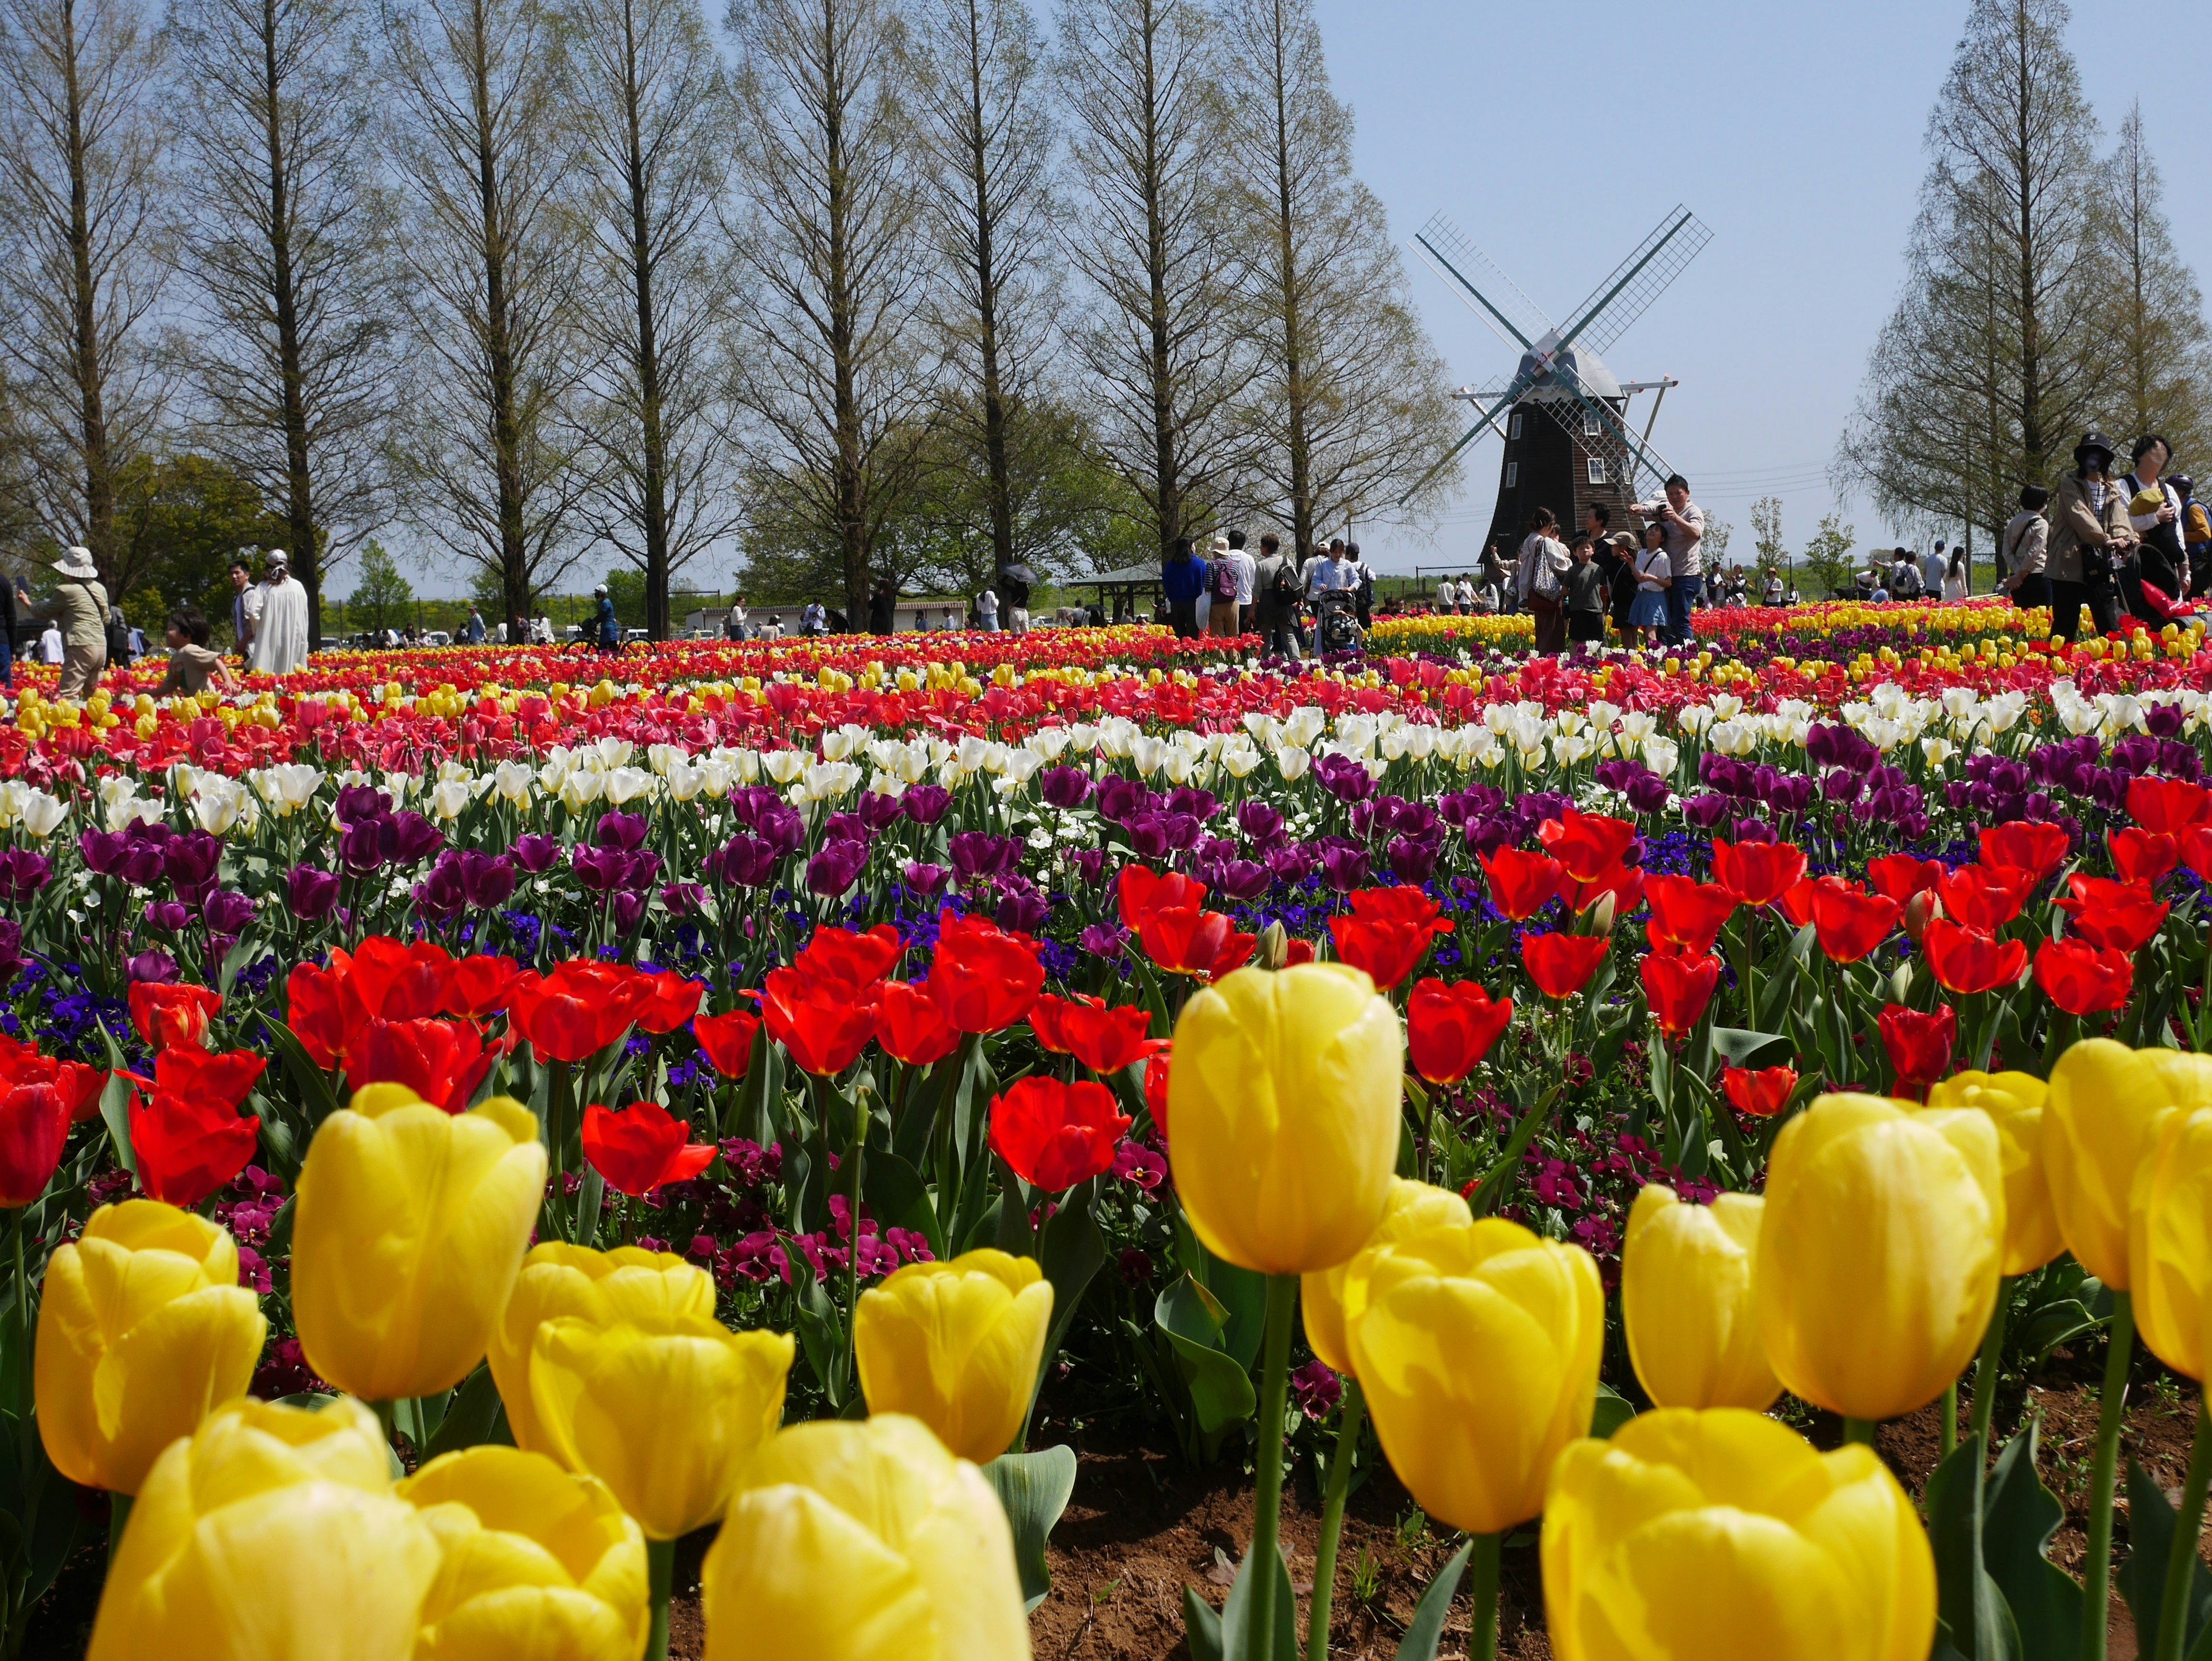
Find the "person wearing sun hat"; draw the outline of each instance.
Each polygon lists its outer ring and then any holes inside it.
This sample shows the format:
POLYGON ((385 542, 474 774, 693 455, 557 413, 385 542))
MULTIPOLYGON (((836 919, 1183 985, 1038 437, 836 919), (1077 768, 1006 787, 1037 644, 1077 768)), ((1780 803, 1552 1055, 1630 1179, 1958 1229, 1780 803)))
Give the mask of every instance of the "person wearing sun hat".
POLYGON ((2075 468, 2062 477, 2051 514, 2045 569, 2051 592, 2052 633, 2070 642, 2078 632, 2080 610, 2087 605, 2097 636, 2108 635, 2118 627, 2120 607, 2118 569, 2136 541, 2128 517, 2128 498, 2113 476, 2114 449, 2102 433, 2091 430, 2074 449, 2075 468))
POLYGON ((70 546, 52 569, 58 581, 52 595, 31 607, 31 618, 55 622, 63 637, 63 655, 58 698, 79 701, 90 695, 107 662, 107 630, 111 604, 90 551, 81 546, 70 546))

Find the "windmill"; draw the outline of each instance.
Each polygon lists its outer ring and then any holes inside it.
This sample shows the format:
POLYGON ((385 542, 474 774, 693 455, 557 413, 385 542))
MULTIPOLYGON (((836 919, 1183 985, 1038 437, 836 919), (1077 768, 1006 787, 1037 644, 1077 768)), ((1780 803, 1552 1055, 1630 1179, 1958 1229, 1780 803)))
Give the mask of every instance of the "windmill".
POLYGON ((1622 384, 1601 359, 1712 238, 1710 229, 1679 204, 1574 310, 1565 327, 1554 326, 1515 283, 1443 215, 1436 215, 1414 237, 1421 259, 1458 289, 1501 340, 1521 353, 1516 372, 1504 389, 1462 388, 1454 395, 1478 410, 1478 421, 1420 483, 1424 484, 1486 429, 1506 442, 1496 509, 1488 541, 1510 551, 1516 545, 1534 508, 1548 507, 1572 526, 1584 506, 1602 501, 1613 509, 1613 525, 1625 528, 1628 502, 1656 496, 1671 470, 1650 446, 1650 433, 1671 379, 1622 384), (1632 397, 1647 390, 1657 395, 1641 435, 1628 423, 1632 397))

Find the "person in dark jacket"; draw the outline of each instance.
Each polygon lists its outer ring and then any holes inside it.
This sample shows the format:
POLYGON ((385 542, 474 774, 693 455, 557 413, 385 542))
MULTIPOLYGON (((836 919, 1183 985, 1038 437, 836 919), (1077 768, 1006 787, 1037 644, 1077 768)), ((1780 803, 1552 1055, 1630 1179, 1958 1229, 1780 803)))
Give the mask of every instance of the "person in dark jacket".
POLYGON ((1170 622, 1177 638, 1196 638, 1200 633, 1196 618, 1196 601, 1206 592, 1211 572, 1206 561, 1195 555, 1191 538, 1178 536, 1163 567, 1163 586, 1168 605, 1170 622))
POLYGON ((593 643, 601 652, 611 652, 618 649, 622 638, 615 609, 606 585, 600 585, 595 588, 595 609, 592 634, 593 643))
POLYGON ((896 632, 896 588, 893 581, 887 577, 878 581, 870 597, 868 616, 868 631, 873 635, 886 636, 896 632))

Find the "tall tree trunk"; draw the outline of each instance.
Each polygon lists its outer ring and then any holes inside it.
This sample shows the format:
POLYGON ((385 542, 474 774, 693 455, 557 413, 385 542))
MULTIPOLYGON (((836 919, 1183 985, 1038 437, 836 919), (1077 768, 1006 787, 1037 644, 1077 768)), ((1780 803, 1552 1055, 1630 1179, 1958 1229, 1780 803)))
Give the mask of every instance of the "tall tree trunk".
POLYGON ((86 532, 88 548, 103 575, 113 571, 115 488, 105 404, 96 285, 93 269, 87 157, 75 0, 62 0, 64 65, 68 126, 66 158, 70 178, 70 244, 75 319, 74 362, 81 413, 82 460, 86 479, 86 532))
POLYGON ((269 171, 271 295, 276 323, 287 464, 287 514, 291 568, 306 589, 308 608, 308 638, 311 648, 321 640, 320 543, 313 513, 304 386, 280 97, 281 83, 277 55, 277 19, 274 0, 263 0, 264 96, 269 171))
POLYGON ((1013 517, 1006 403, 1000 359, 998 305, 1002 278, 996 264, 994 232, 995 217, 990 190, 980 18, 975 0, 968 0, 969 64, 969 149, 975 210, 978 342, 982 374, 983 433, 994 573, 1013 561, 1013 517))
POLYGON ((844 68, 840 60, 836 0, 823 0, 823 68, 828 240, 825 277, 830 323, 833 374, 834 489, 848 618, 865 617, 868 598, 870 544, 866 517, 866 462, 856 375, 858 319, 852 265, 848 163, 844 131, 844 68))
POLYGON ((2017 205, 2021 286, 2021 431, 2022 453, 2032 478, 2046 477, 2051 460, 2051 435, 2045 431, 2040 302, 2035 255, 2041 230, 2036 216, 2037 185, 2033 168, 2037 110, 2033 74, 2032 35, 2025 4, 2014 4, 2015 72, 2018 84, 2014 143, 2017 159, 2014 192, 2017 205))
POLYGON ((480 0, 472 9, 471 81, 477 140, 477 169, 485 283, 486 355, 503 599, 509 619, 527 618, 531 612, 530 572, 523 521, 525 496, 516 379, 507 293, 508 277, 490 96, 489 52, 484 10, 480 0))
POLYGON ((1177 451, 1170 332, 1172 319, 1167 287, 1168 253, 1164 223, 1158 119, 1158 86, 1155 47, 1156 29, 1152 0, 1139 0, 1144 5, 1143 46, 1145 170, 1142 182, 1146 215, 1149 345, 1152 386, 1156 509, 1158 516, 1161 557, 1164 562, 1183 530, 1180 462, 1177 451))
POLYGON ((1292 541, 1291 557, 1294 566, 1314 545, 1316 531, 1311 484, 1306 382, 1304 372, 1301 302, 1295 251, 1298 228, 1294 217, 1285 20, 1279 0, 1276 0, 1272 41, 1274 54, 1273 93, 1278 212, 1275 230, 1282 319, 1285 408, 1292 541))
POLYGON ((637 50, 634 6, 626 1, 623 9, 628 180, 631 207, 631 257, 637 323, 635 366, 640 392, 643 469, 643 528, 646 545, 646 627, 652 638, 663 641, 670 636, 670 543, 666 490, 666 442, 662 417, 661 369, 653 290, 653 270, 648 221, 648 196, 641 119, 641 91, 637 73, 637 50))

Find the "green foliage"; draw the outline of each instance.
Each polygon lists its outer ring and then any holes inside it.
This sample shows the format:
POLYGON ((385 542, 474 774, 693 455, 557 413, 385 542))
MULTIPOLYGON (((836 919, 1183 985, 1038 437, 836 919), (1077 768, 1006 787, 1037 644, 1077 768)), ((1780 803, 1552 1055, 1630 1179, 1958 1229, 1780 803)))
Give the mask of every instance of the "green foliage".
POLYGON ((1833 510, 1821 518, 1815 533, 1808 542, 1803 560, 1816 590, 1806 598, 1825 598, 1830 590, 1851 585, 1856 527, 1842 523, 1840 513, 1833 510))
POLYGON ((346 604, 347 618, 356 628, 374 630, 398 627, 411 620, 413 591, 410 584, 380 542, 371 539, 362 549, 356 586, 346 604))
POLYGON ((644 627, 646 624, 647 583, 644 573, 625 563, 610 569, 605 579, 620 625, 625 629, 644 627))
POLYGON ((227 567, 237 552, 283 545, 284 522, 266 503, 252 482, 212 458, 188 453, 162 461, 138 456, 118 476, 115 540, 110 585, 126 616, 155 636, 168 611, 185 604, 198 605, 218 627, 227 627, 232 603, 227 567))

